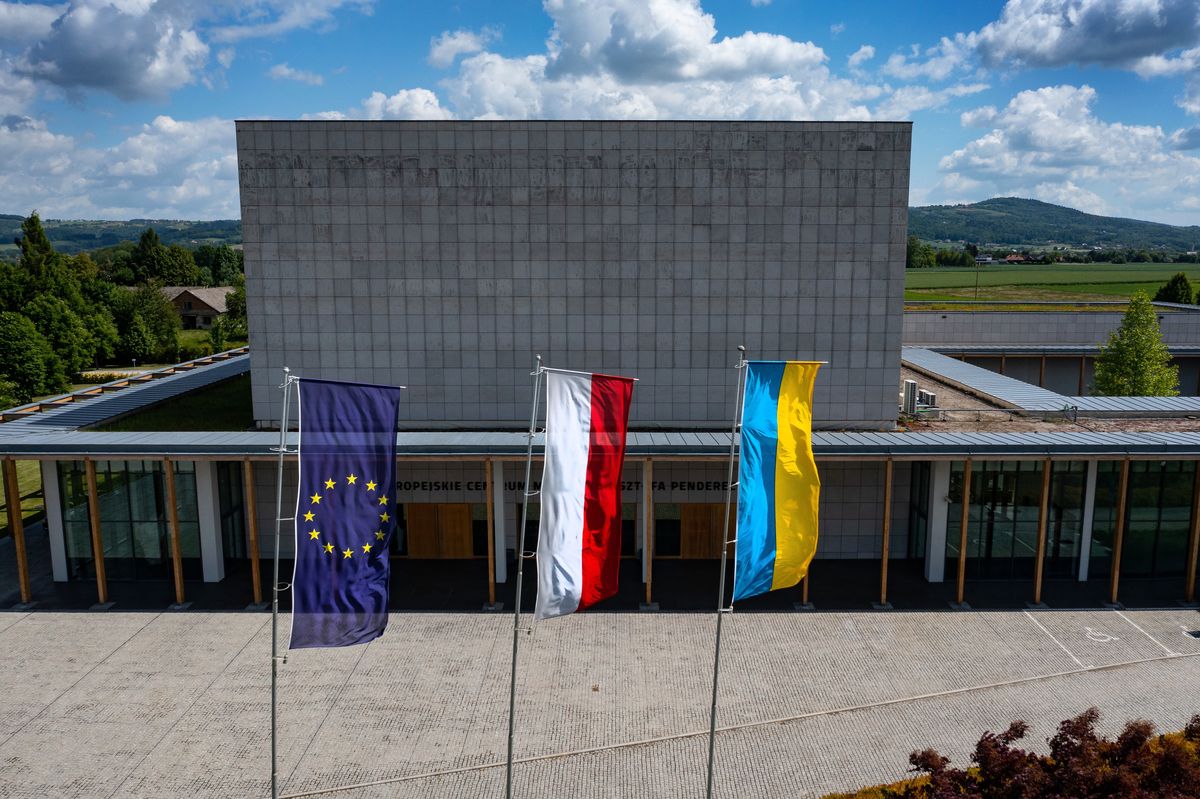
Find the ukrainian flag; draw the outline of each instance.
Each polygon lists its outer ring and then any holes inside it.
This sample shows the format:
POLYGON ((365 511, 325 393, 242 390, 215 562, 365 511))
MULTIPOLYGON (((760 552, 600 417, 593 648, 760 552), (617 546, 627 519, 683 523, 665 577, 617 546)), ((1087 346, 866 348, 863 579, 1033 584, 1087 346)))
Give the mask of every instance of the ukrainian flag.
POLYGON ((813 387, 820 364, 815 362, 749 361, 747 365, 741 436, 734 601, 797 584, 805 575, 816 548, 820 482, 812 450, 811 436, 813 387))

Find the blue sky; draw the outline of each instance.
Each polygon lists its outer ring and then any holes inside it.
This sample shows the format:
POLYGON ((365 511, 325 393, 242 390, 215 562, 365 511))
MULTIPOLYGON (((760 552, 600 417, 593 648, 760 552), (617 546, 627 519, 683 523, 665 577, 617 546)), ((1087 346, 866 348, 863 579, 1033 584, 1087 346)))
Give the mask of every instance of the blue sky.
POLYGON ((856 0, 827 5, 804 0, 557 0, 534 2, 383 3, 370 0, 89 0, 58 4, 0 2, 0 212, 67 218, 230 218, 238 207, 232 119, 246 118, 548 118, 911 119, 914 123, 911 204, 967 202, 1007 195, 1033 197, 1098 213, 1184 224, 1200 224, 1200 4, 1193 0, 1029 0, 903 3, 856 0))

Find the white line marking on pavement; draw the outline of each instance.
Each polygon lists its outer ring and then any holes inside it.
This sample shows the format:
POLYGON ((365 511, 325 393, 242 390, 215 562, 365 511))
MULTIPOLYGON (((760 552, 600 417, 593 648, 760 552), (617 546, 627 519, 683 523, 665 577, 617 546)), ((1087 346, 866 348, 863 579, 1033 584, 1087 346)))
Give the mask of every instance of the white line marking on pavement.
POLYGON ((1023 613, 1040 629, 1048 636, 1065 652, 1069 655, 1076 664, 1082 668, 1087 668, 1070 650, 1041 624, 1027 610, 1023 613))
POLYGON ((1114 609, 1114 612, 1136 629, 1163 649, 1170 654, 1178 654, 1150 634, 1119 610, 1114 609))

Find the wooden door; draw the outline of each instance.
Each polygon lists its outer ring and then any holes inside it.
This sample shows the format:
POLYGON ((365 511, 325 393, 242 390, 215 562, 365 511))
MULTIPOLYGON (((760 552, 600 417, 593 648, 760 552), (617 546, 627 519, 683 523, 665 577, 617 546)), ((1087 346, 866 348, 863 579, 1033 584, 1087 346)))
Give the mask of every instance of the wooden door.
POLYGON ((406 504, 407 519, 408 557, 418 559, 467 559, 473 557, 473 544, 471 510, 469 504, 406 504))
POLYGON ((722 542, 726 538, 722 534, 721 529, 726 507, 722 504, 698 503, 680 504, 680 529, 681 533, 680 556, 684 559, 720 559, 722 542))

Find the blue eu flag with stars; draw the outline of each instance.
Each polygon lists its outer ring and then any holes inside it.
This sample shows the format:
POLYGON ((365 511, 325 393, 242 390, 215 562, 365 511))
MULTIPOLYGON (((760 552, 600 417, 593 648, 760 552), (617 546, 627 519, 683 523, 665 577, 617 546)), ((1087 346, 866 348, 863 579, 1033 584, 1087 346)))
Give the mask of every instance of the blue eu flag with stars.
POLYGON ((291 649, 346 646, 368 642, 380 636, 387 625, 389 582, 388 547, 396 525, 395 478, 396 423, 400 391, 397 387, 303 379, 298 382, 300 399, 299 488, 296 518, 296 538, 291 649))

